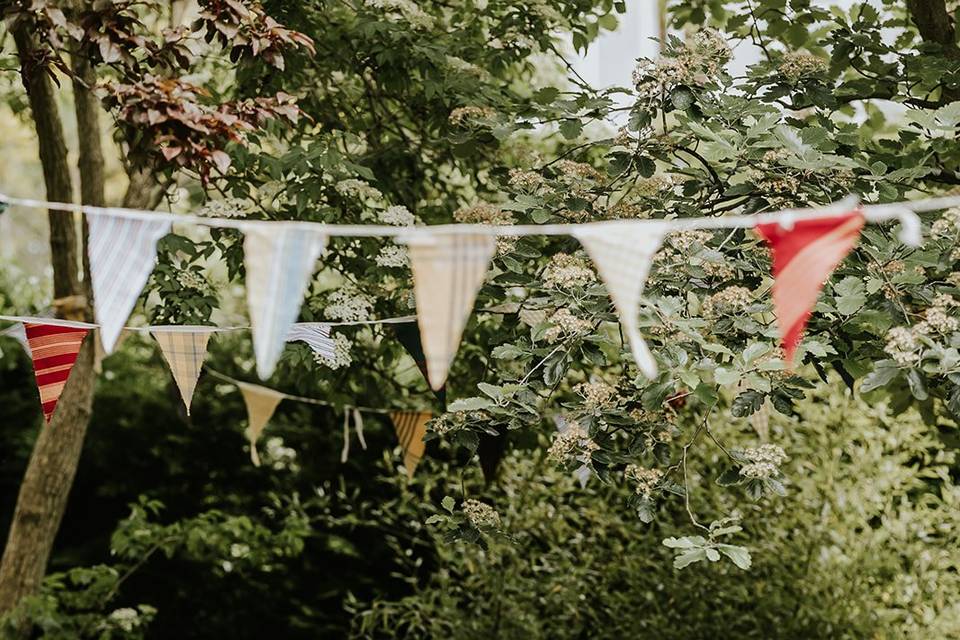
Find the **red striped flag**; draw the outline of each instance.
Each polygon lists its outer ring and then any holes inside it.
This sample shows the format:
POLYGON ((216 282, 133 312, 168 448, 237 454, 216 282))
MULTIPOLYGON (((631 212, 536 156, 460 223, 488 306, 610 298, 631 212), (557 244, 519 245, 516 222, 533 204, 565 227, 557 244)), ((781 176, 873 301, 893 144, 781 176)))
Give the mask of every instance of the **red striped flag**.
POLYGON ((855 245, 864 224, 864 218, 858 210, 843 215, 798 221, 789 230, 776 223, 759 224, 755 230, 770 246, 773 262, 773 301, 786 361, 790 365, 824 282, 855 245))
POLYGON ((89 330, 85 328, 58 325, 23 323, 31 353, 43 411, 46 421, 50 421, 58 401, 75 362, 84 339, 89 330))

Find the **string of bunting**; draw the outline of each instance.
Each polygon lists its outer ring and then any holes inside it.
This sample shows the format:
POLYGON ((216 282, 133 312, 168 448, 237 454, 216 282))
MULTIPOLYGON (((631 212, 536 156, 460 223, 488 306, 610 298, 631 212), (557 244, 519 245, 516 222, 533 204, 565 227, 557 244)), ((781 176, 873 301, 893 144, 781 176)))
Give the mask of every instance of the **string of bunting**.
MULTIPOLYGON (((911 247, 921 245, 921 224, 915 212, 937 210, 960 205, 960 195, 889 204, 860 206, 854 196, 821 208, 789 210, 748 215, 654 220, 634 219, 575 224, 529 225, 447 225, 402 227, 379 225, 345 225, 292 221, 241 220, 14 198, 0 194, 0 203, 91 215, 89 254, 97 324, 14 316, 0 318, 22 322, 34 359, 44 412, 49 420, 83 340, 89 330, 99 327, 103 351, 111 353, 156 261, 156 243, 177 223, 233 228, 243 231, 250 327, 143 327, 127 329, 150 332, 160 345, 188 410, 212 332, 246 329, 252 330, 257 374, 263 380, 272 374, 286 341, 305 340, 316 350, 332 349, 328 323, 295 323, 307 283, 331 236, 391 237, 408 245, 416 306, 416 332, 396 332, 443 403, 444 383, 495 250, 496 236, 569 235, 578 239, 592 259, 612 299, 632 355, 641 372, 652 378, 657 375, 656 361, 640 335, 638 317, 642 293, 653 257, 669 233, 696 229, 752 228, 770 247, 773 265, 773 304, 788 366, 791 362, 823 282, 853 248, 865 223, 900 222, 900 240, 911 247)), ((284 394, 237 380, 247 404, 253 458, 258 461, 254 443, 284 394)), ((393 416, 410 474, 423 452, 422 434, 428 413, 409 412, 393 416)), ((386 323, 411 323, 413 316, 379 321, 386 323)))

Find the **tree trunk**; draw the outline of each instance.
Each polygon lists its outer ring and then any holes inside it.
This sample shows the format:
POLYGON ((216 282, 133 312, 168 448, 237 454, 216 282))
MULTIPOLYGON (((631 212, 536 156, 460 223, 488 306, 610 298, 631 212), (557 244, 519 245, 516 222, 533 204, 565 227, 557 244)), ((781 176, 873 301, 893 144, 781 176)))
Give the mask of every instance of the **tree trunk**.
MULTIPOLYGON (((906 3, 912 20, 916 26, 922 38, 927 42, 941 45, 944 55, 952 59, 960 59, 960 49, 956 42, 955 26, 950 14, 947 9, 945 0, 907 0, 906 3)), ((943 86, 941 100, 944 104, 955 101, 960 100, 960 88, 943 86)))
MULTIPOLYGON (((0 612, 11 611, 24 596, 35 593, 42 581, 75 475, 92 408, 94 349, 92 333, 83 345, 50 424, 41 428, 23 479, 0 566, 0 612)), ((36 130, 46 189, 47 200, 68 202, 72 200, 72 188, 65 141, 53 85, 44 70, 35 66, 35 41, 28 21, 20 20, 12 28, 20 59, 22 79, 27 93, 36 130)), ((77 235, 73 215, 49 212, 54 289, 59 314, 79 318, 90 318, 90 312, 79 275, 77 235)), ((96 184, 84 179, 84 197, 96 198, 96 184)), ((89 132, 81 122, 81 140, 89 132)), ((77 105, 78 114, 90 105, 77 105)), ((102 164, 99 187, 102 193, 102 164)))

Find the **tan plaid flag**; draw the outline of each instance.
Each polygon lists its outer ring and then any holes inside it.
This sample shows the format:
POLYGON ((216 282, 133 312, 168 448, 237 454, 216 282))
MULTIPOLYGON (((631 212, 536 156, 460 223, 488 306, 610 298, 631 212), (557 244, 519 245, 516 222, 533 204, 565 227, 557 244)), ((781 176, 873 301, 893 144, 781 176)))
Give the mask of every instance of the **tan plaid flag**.
POLYGON ((650 379, 657 375, 656 361, 640 335, 637 318, 642 291, 654 256, 667 229, 662 222, 643 220, 622 220, 584 225, 575 229, 575 235, 588 252, 606 286, 615 306, 635 360, 641 371, 650 379))
POLYGON ((192 399, 202 366, 206 357, 208 341, 213 328, 199 327, 183 327, 155 329, 151 333, 159 345, 162 353, 168 364, 185 405, 187 414, 190 414, 192 399))
POLYGON ((430 236, 412 238, 408 241, 421 339, 429 382, 432 389, 438 390, 443 386, 462 337, 462 333, 471 313, 477 292, 482 284, 495 249, 494 237, 478 235, 435 234, 430 236))
POLYGON ((425 445, 423 438, 426 433, 426 423, 433 417, 430 412, 403 411, 401 412, 392 412, 390 415, 404 455, 404 464, 408 477, 412 479, 415 471, 425 451, 425 445))
POLYGON ((236 382, 242 394, 248 413, 248 426, 245 432, 250 443, 251 460, 255 466, 260 466, 260 458, 256 446, 257 441, 281 400, 286 396, 282 393, 265 387, 248 383, 236 382))

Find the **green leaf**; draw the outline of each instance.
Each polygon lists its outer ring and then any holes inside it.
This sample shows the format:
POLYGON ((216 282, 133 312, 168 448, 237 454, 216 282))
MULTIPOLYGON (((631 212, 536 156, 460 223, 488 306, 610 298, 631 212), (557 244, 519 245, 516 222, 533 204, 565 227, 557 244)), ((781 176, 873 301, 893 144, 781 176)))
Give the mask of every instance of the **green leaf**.
POLYGON ((454 412, 457 411, 469 411, 487 409, 495 406, 491 399, 480 397, 469 397, 455 400, 448 405, 448 411, 454 412))
POLYGON ((580 120, 576 119, 571 119, 563 121, 559 128, 561 133, 565 139, 570 140, 576 139, 582 133, 583 126, 580 120))
POLYGON ((868 393, 872 391, 886 386, 899 376, 900 370, 892 361, 882 361, 875 364, 875 369, 864 378, 860 386, 860 393, 868 393))
POLYGON ((445 496, 441 502, 441 506, 446 510, 451 513, 453 513, 455 506, 455 499, 450 496, 445 496))
POLYGON ((741 392, 734 400, 732 404, 731 411, 732 415, 736 417, 747 417, 758 411, 762 405, 766 395, 758 391, 752 389, 741 392))
POLYGON ((739 546, 724 544, 719 544, 715 547, 725 555, 739 568, 743 570, 748 570, 752 564, 752 559, 749 550, 743 547, 739 546))
POLYGON ((858 277, 852 276, 845 278, 834 287, 835 292, 839 294, 836 301, 836 307, 838 312, 844 315, 851 315, 863 307, 866 301, 865 285, 862 279, 858 277))

